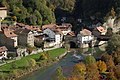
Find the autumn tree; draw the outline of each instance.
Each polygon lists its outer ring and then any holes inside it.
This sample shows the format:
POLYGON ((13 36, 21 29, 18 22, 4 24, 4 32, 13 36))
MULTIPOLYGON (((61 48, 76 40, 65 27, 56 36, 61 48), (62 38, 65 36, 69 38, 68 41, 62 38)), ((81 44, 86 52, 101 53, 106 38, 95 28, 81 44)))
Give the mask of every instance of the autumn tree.
POLYGON ((104 54, 103 56, 102 54, 101 60, 102 60, 106 63, 108 71, 109 70, 113 70, 115 66, 112 56, 108 54, 104 54))
POLYGON ((86 79, 82 76, 77 77, 79 76, 72 76, 67 79, 68 80, 84 80, 86 79))
POLYGON ((86 67, 84 63, 80 63, 76 64, 73 68, 73 74, 76 75, 80 75, 84 76, 86 72, 86 67))
POLYGON ((116 76, 118 80, 120 80, 120 65, 116 65, 115 70, 114 68, 115 76, 116 76))
POLYGON ((97 66, 100 73, 102 73, 106 71, 107 70, 107 66, 106 66, 105 62, 100 60, 101 61, 97 61, 97 66))
POLYGON ((92 64, 87 64, 86 67, 86 71, 87 69, 86 74, 86 79, 84 80, 99 80, 100 75, 98 69, 97 65, 95 64, 97 63, 90 63, 92 64))

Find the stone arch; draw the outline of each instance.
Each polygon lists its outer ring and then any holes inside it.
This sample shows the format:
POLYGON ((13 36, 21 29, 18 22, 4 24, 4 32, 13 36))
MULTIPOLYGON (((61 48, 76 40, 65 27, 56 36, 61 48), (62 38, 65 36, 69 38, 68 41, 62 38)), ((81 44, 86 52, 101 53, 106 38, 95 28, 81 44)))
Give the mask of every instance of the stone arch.
POLYGON ((70 41, 69 44, 70 44, 70 48, 76 48, 77 45, 76 44, 74 41, 70 41))

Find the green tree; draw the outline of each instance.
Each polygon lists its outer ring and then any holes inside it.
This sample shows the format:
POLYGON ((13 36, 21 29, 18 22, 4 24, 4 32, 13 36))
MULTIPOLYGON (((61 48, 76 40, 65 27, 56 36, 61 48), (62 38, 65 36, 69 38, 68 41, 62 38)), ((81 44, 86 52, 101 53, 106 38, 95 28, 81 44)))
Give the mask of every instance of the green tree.
POLYGON ((92 56, 90 56, 90 55, 85 58, 85 63, 88 64, 96 63, 96 59, 92 56))
POLYGON ((52 79, 55 80, 66 80, 66 79, 63 74, 62 68, 60 67, 57 68, 54 78, 52 79))
POLYGON ((41 25, 42 25, 42 16, 37 9, 36 11, 35 9, 34 14, 37 18, 36 24, 41 25))
POLYGON ((113 35, 113 31, 112 28, 108 28, 106 33, 106 37, 107 36, 111 37, 113 35))
POLYGON ((106 51, 110 54, 114 52, 115 51, 119 51, 120 45, 120 35, 118 34, 114 34, 108 42, 108 46, 106 47, 106 51))

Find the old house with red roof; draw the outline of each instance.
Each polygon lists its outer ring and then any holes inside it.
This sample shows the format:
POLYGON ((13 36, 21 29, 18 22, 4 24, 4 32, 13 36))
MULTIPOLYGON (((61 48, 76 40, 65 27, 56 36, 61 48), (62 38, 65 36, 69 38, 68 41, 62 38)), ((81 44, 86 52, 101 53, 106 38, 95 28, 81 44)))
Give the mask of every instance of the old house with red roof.
POLYGON ((17 37, 17 35, 12 31, 8 29, 4 29, 3 31, 0 31, 0 45, 2 45, 6 46, 9 50, 13 50, 14 48, 18 46, 17 37))
POLYGON ((18 36, 18 45, 25 46, 29 46, 27 45, 34 46, 34 36, 32 31, 27 29, 19 29, 14 31, 18 36))
MULTIPOLYGON (((87 44, 90 43, 90 40, 91 42, 94 38, 94 35, 93 37, 92 32, 86 29, 84 29, 81 31, 80 32, 77 36, 78 41, 80 44, 81 45, 87 44)), ((89 45, 87 45, 87 46, 88 46, 89 45)))

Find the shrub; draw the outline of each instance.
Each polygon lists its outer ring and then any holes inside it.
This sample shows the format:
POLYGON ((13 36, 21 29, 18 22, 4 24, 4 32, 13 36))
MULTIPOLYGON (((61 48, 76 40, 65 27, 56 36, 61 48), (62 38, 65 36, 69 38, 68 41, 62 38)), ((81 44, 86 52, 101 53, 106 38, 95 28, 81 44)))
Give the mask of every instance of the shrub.
POLYGON ((34 59, 30 58, 28 58, 28 62, 30 67, 34 67, 36 65, 36 61, 34 59))

